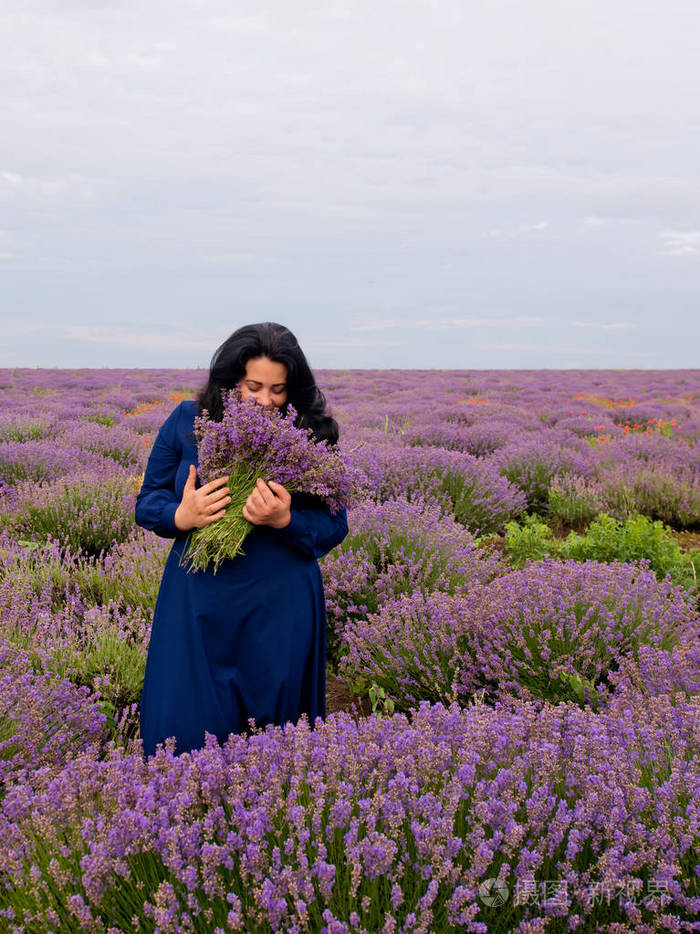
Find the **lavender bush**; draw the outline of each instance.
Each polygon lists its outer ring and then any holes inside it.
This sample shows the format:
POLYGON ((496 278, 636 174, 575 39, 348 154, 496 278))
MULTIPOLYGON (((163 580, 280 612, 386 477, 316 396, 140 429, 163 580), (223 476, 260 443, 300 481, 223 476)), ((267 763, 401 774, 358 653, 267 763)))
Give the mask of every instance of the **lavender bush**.
POLYGON ((60 678, 69 678, 75 685, 93 688, 98 681, 102 696, 119 711, 138 701, 142 684, 152 616, 138 609, 123 609, 114 604, 95 606, 85 605, 77 592, 66 591, 62 607, 57 610, 52 607, 50 584, 38 595, 30 588, 5 579, 0 584, 0 611, 4 620, 3 637, 24 652, 34 665, 47 668, 60 678))
POLYGON ((70 472, 74 464, 74 456, 68 451, 57 451, 53 440, 44 438, 36 440, 7 441, 0 444, 0 490, 6 490, 26 481, 37 483, 54 479, 70 472))
POLYGON ((524 703, 507 710, 422 705, 410 720, 402 715, 356 721, 346 715, 334 715, 311 731, 305 721, 251 736, 232 736, 223 748, 212 741, 201 751, 175 757, 169 749, 148 760, 116 749, 102 759, 80 753, 56 776, 39 773, 8 790, 0 815, 0 874, 4 880, 3 911, 10 930, 67 927, 95 932, 178 931, 316 932, 516 932, 573 930, 621 932, 691 931, 700 906, 692 841, 697 830, 700 778, 697 768, 697 703, 656 697, 597 714, 564 704, 540 710, 524 703), (490 908, 479 895, 480 886, 494 877, 506 886, 505 905, 490 908))
POLYGON ((39 487, 23 483, 2 519, 4 526, 20 538, 29 538, 40 543, 50 540, 55 540, 75 551, 81 550, 94 555, 129 537, 133 530, 133 514, 135 495, 133 478, 122 472, 103 469, 78 472, 39 487))
POLYGON ((640 513, 679 529, 700 529, 700 472, 687 470, 682 475, 669 471, 664 465, 639 467, 636 471, 630 471, 627 465, 617 465, 601 473, 598 481, 600 496, 606 511, 618 518, 629 518, 640 513))
POLYGON ((52 612, 58 612, 68 602, 78 599, 83 606, 117 605, 121 608, 139 608, 145 611, 153 610, 170 542, 147 535, 142 529, 136 528, 128 539, 115 545, 100 557, 72 552, 69 546, 61 546, 58 541, 47 541, 43 545, 29 540, 15 541, 6 534, 0 539, 0 592, 8 592, 9 602, 0 604, 11 608, 13 592, 45 596, 43 603, 52 612))
MULTIPOLYGON (((344 629, 345 653, 341 660, 341 671, 350 682, 357 685, 375 685, 383 690, 398 711, 407 711, 425 701, 448 705, 454 701, 464 704, 485 689, 486 681, 480 675, 474 652, 477 631, 483 627, 485 616, 484 593, 477 591, 464 596, 433 592, 428 594, 416 590, 384 602, 379 610, 364 617, 348 618, 344 629)), ((493 681, 491 691, 497 686, 493 681)))
POLYGON ((548 490, 548 516, 553 524, 580 531, 586 527, 598 514, 604 512, 603 499, 594 480, 571 474, 552 477, 548 490))
POLYGON ((607 692, 609 677, 626 657, 635 657, 642 643, 665 650, 700 637, 700 618, 683 590, 667 580, 659 582, 650 571, 623 564, 610 565, 591 561, 583 563, 547 559, 495 579, 485 597, 490 606, 479 639, 477 659, 482 676, 498 683, 499 694, 546 699, 552 702, 571 700, 596 705, 607 692))
POLYGON ((366 477, 370 493, 380 501, 397 497, 416 498, 434 498, 453 514, 456 520, 474 532, 500 531, 507 520, 522 513, 526 503, 525 496, 500 475, 497 468, 484 463, 472 456, 430 447, 401 449, 388 446, 366 446, 355 453, 353 461, 366 477))
POLYGON ((148 453, 147 447, 140 436, 132 430, 115 424, 112 417, 95 422, 88 415, 79 422, 71 424, 56 440, 73 452, 91 452, 112 460, 131 472, 143 471, 148 453))
POLYGON ((526 495, 527 509, 545 514, 548 512, 549 489, 555 477, 569 473, 585 477, 593 474, 593 458, 590 446, 570 435, 566 440, 559 431, 544 429, 534 437, 513 439, 508 445, 497 452, 493 459, 503 476, 526 495))
POLYGON ((0 417, 0 443, 13 442, 21 443, 32 440, 37 440, 43 437, 50 431, 51 421, 47 418, 39 418, 21 413, 5 412, 0 417))
POLYGON ((636 567, 588 562, 584 564, 547 560, 498 577, 487 585, 472 585, 463 596, 412 593, 383 605, 377 614, 347 622, 343 635, 348 648, 341 662, 350 680, 360 678, 383 687, 398 709, 409 709, 424 700, 463 703, 482 690, 492 700, 506 701, 510 696, 553 703, 569 701, 596 707, 609 696, 611 675, 628 659, 637 660, 641 646, 667 651, 679 644, 689 645, 700 639, 700 619, 681 590, 636 567))
POLYGON ((691 639, 668 650, 661 649, 648 645, 640 645, 636 656, 622 659, 617 670, 610 673, 609 680, 616 697, 625 697, 630 704, 637 696, 665 696, 672 702, 678 696, 700 697, 700 641, 691 639))
POLYGON ((379 503, 367 501, 350 508, 348 519, 349 533, 342 544, 321 561, 329 624, 328 641, 331 657, 335 658, 343 641, 345 629, 350 620, 365 617, 396 595, 405 593, 464 592, 472 581, 488 581, 496 575, 499 564, 494 555, 477 548, 474 537, 450 516, 443 513, 440 505, 434 501, 409 500, 399 498, 379 503))
MULTIPOLYGON (((99 697, 86 687, 79 688, 67 679, 61 679, 49 670, 35 669, 28 654, 3 638, 0 642, 0 799, 3 787, 8 790, 14 783, 23 781, 36 770, 59 768, 72 757, 98 744, 106 738, 105 717, 99 697)), ((4 878, 0 860, 0 881, 4 878)))

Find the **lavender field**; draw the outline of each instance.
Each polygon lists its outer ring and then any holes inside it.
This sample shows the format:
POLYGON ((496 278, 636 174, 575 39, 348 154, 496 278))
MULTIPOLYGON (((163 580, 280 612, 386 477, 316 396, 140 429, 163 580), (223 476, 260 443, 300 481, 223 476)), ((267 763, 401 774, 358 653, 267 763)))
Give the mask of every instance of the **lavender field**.
POLYGON ((700 371, 318 371, 316 375, 341 426, 341 448, 361 472, 345 541, 321 561, 328 611, 329 684, 343 683, 356 701, 314 725, 272 727, 178 756, 172 743, 145 761, 138 745, 138 707, 154 603, 170 543, 134 525, 134 502, 155 433, 175 404, 200 389, 206 370, 0 370, 0 929, 14 934, 176 932, 323 932, 327 934, 418 934, 422 932, 700 932, 700 371))

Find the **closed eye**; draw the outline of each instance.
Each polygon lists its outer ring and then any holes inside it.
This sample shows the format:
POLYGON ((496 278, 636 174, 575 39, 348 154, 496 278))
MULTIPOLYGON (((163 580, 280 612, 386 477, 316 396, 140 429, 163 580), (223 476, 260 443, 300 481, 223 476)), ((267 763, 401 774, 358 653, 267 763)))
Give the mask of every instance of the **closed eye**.
MULTIPOLYGON (((275 394, 279 394, 285 391, 286 387, 286 384, 279 384, 271 387, 271 392, 275 394)), ((249 390, 255 392, 259 391, 262 387, 262 384, 260 383, 247 382, 246 384, 249 390)))

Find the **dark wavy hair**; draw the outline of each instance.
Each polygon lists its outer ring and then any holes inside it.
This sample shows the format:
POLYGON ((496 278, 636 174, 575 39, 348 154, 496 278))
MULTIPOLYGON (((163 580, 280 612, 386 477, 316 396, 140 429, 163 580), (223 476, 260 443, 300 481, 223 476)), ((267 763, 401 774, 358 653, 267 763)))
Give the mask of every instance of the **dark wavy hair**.
POLYGON ((325 397, 318 387, 305 356, 292 332, 284 326, 273 322, 265 322, 243 326, 234 332, 215 352, 211 361, 208 380, 197 397, 200 411, 205 408, 214 420, 220 421, 223 415, 222 390, 231 389, 244 377, 248 360, 263 357, 285 365, 287 372, 287 398, 282 411, 291 403, 298 413, 296 421, 297 427, 310 427, 316 440, 324 440, 336 445, 339 434, 338 426, 328 410, 325 397))

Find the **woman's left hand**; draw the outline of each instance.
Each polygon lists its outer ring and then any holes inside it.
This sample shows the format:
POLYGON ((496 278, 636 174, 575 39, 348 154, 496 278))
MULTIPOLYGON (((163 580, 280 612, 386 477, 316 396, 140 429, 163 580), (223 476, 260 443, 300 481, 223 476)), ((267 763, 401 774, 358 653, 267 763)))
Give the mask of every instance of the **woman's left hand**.
POLYGON ((265 483, 262 479, 258 479, 255 487, 249 496, 242 510, 243 517, 255 525, 267 525, 273 528, 280 529, 286 527, 291 520, 291 495, 282 485, 272 481, 265 483))

